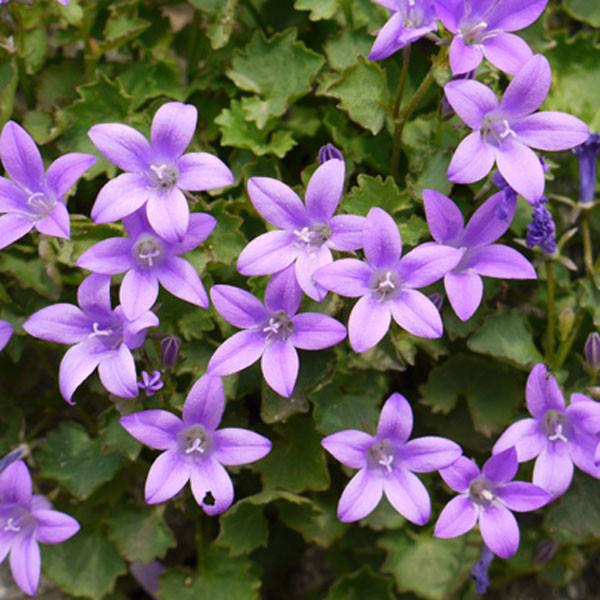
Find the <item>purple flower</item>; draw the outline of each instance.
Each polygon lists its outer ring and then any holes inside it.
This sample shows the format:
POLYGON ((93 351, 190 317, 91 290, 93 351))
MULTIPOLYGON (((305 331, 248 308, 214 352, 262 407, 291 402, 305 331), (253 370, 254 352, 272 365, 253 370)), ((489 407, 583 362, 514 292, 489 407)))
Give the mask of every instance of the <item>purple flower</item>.
POLYGON ((107 159, 126 172, 107 183, 100 191, 92 210, 92 217, 96 223, 106 223, 116 221, 134 212, 145 205, 149 222, 154 230, 164 239, 173 242, 181 241, 188 229, 189 209, 184 192, 209 190, 222 188, 233 183, 232 173, 222 161, 211 154, 195 152, 184 154, 195 132, 198 112, 194 106, 171 101, 158 108, 152 123, 150 143, 141 133, 130 127, 120 124, 102 124, 93 126, 88 133, 92 141, 107 159))
POLYGON ((486 460, 481 472, 473 460, 462 457, 449 467, 439 472, 448 486, 459 494, 448 503, 442 511, 435 526, 434 536, 440 538, 452 538, 460 536, 471 530, 478 523, 484 543, 492 552, 501 558, 508 559, 517 552, 520 538, 518 524, 512 512, 527 512, 539 509, 551 500, 550 494, 539 486, 521 481, 512 481, 518 470, 517 452, 512 447, 486 460))
POLYGON ((429 245, 417 247, 402 258, 402 241, 396 224, 390 215, 379 208, 372 208, 368 214, 363 234, 363 244, 366 262, 355 259, 343 259, 321 269, 314 276, 316 281, 327 289, 343 296, 361 298, 352 309, 348 323, 350 343, 355 351, 363 352, 375 346, 384 336, 389 328, 392 316, 399 325, 415 336, 435 339, 443 334, 443 326, 439 312, 430 299, 416 289, 428 286, 441 278, 458 264, 463 252, 452 247, 429 245))
POLYGON ((519 462, 525 462, 536 458, 533 476, 533 482, 546 490, 555 497, 563 494, 569 487, 573 476, 574 464, 583 471, 595 477, 600 477, 600 471, 594 463, 594 455, 597 444, 596 434, 600 432, 600 404, 581 394, 572 394, 570 406, 566 407, 564 398, 556 380, 543 364, 539 364, 534 367, 529 376, 526 388, 526 399, 528 410, 533 418, 523 419, 510 426, 500 437, 492 449, 494 454, 515 446, 519 462))
POLYGON ((154 560, 147 564, 140 561, 135 561, 130 564, 129 568, 132 575, 145 592, 154 600, 159 600, 158 596, 159 584, 159 578, 166 570, 165 566, 157 560, 154 560))
POLYGON ((39 543, 48 544, 60 543, 72 537, 79 529, 79 523, 67 514, 53 510, 45 497, 32 494, 32 482, 30 474, 24 462, 20 460, 10 465, 0 476, 0 564, 10 552, 10 568, 15 581, 21 590, 29 596, 35 595, 40 578, 41 562, 39 543))
POLYGON ((450 465, 460 457, 462 452, 457 444, 444 438, 431 436, 409 440, 413 425, 413 415, 409 402, 401 395, 395 392, 385 401, 380 414, 376 435, 372 436, 362 431, 346 430, 328 436, 322 440, 323 447, 345 466, 359 470, 346 487, 340 498, 338 506, 338 518, 344 522, 353 522, 365 517, 375 509, 384 493, 394 508, 409 521, 418 525, 424 525, 430 518, 431 504, 426 488, 414 473, 432 472, 450 465))
POLYGON ((263 234, 249 243, 239 256, 237 269, 244 275, 269 275, 282 270, 294 262, 297 280, 303 292, 316 301, 322 301, 327 291, 313 282, 313 274, 319 268, 333 261, 331 250, 354 251, 361 247, 364 218, 350 215, 333 216, 342 196, 344 186, 345 166, 341 160, 332 159, 327 161, 317 168, 308 185, 304 204, 293 190, 279 180, 263 177, 253 177, 248 182, 248 193, 255 208, 267 221, 280 229, 263 234))
POLYGON ((594 133, 581 145, 573 149, 573 154, 578 157, 579 163, 580 195, 580 201, 585 204, 592 203, 594 200, 597 181, 597 162, 600 151, 600 134, 594 133))
POLYGON ((551 71, 547 60, 541 55, 534 55, 518 73, 507 88, 500 103, 494 92, 480 82, 468 80, 451 81, 444 88, 446 97, 457 114, 474 131, 459 144, 449 166, 448 175, 451 181, 459 183, 473 183, 485 177, 496 163, 501 174, 512 188, 531 202, 541 197, 544 190, 544 171, 539 159, 531 148, 548 151, 566 150, 584 142, 589 137, 589 129, 581 120, 561 112, 535 112, 546 98, 551 85, 551 71))
POLYGON ((379 32, 368 57, 372 60, 382 60, 390 56, 405 46, 414 42, 437 29, 436 0, 374 0, 379 4, 390 10, 392 14, 390 18, 379 32))
POLYGON ((0 158, 7 173, 11 179, 0 177, 0 212, 5 213, 0 219, 0 248, 4 248, 25 235, 34 228, 42 234, 64 238, 70 238, 70 222, 64 196, 76 182, 96 161, 95 156, 79 153, 69 153, 55 160, 45 172, 40 153, 33 139, 23 128, 13 121, 8 121, 4 127, 0 136, 0 158))
POLYGON ((244 465, 262 459, 271 449, 271 441, 251 431, 238 428, 217 429, 223 415, 225 400, 222 379, 205 375, 196 382, 189 393, 183 407, 183 419, 163 410, 149 410, 122 417, 120 423, 135 439, 151 448, 164 451, 154 462, 148 473, 145 489, 146 502, 150 504, 161 503, 175 496, 189 480, 194 498, 208 515, 217 515, 227 510, 232 503, 234 494, 232 482, 224 466, 244 465))
POLYGON ((121 285, 119 297, 124 314, 130 319, 136 318, 151 308, 158 297, 159 283, 173 295, 193 304, 207 308, 209 301, 203 285, 194 267, 179 256, 195 249, 209 236, 217 223, 212 216, 201 213, 193 213, 190 217, 188 228, 179 242, 170 242, 154 233, 143 210, 135 213, 124 219, 124 225, 128 237, 106 239, 96 244, 86 251, 77 261, 78 266, 97 273, 111 275, 126 272, 121 285))
POLYGON ((532 211, 532 219, 527 228, 527 234, 526 243, 529 248, 539 247, 545 254, 552 255, 555 251, 557 247, 556 233, 556 226, 551 212, 544 206, 548 201, 544 196, 534 203, 532 211))
POLYGON ((151 312, 146 312, 134 320, 127 319, 120 306, 112 310, 110 296, 110 277, 93 274, 86 278, 78 289, 78 306, 62 303, 46 307, 34 314, 23 324, 23 328, 31 335, 43 340, 72 345, 61 361, 59 372, 59 386, 64 399, 71 404, 73 394, 78 387, 97 367, 102 384, 112 394, 126 398, 137 396, 138 390, 135 362, 131 350, 143 345, 147 328, 158 326, 158 318, 151 312))
POLYGON ((330 143, 329 143, 319 149, 318 156, 320 164, 322 164, 330 160, 337 160, 344 161, 344 157, 341 151, 337 147, 330 143))
POLYGON ((266 288, 264 305, 250 293, 238 288, 226 285, 214 285, 210 291, 212 301, 216 309, 225 320, 243 330, 233 335, 219 346, 209 361, 207 373, 217 376, 229 375, 250 366, 260 358, 262 373, 268 385, 281 396, 290 397, 293 392, 299 369, 298 349, 307 350, 319 350, 334 346, 346 337, 346 328, 333 318, 321 313, 297 313, 303 296, 294 275, 294 266, 290 267, 272 277, 266 288))
POLYGON ((142 371, 142 379, 138 383, 138 389, 144 390, 146 397, 151 397, 158 391, 164 387, 164 383, 161 379, 161 375, 160 371, 153 371, 151 375, 146 371, 142 371))
POLYGON ((9 322, 0 319, 0 352, 6 347, 10 340, 14 332, 13 327, 9 322))
POLYGON ((482 61, 484 57, 499 69, 513 75, 517 73, 532 56, 529 46, 519 37, 510 33, 527 27, 537 20, 546 7, 548 0, 440 0, 437 4, 438 16, 449 31, 455 34, 450 47, 450 65, 454 75, 465 73, 476 69, 482 61))
POLYGON ((479 595, 484 595, 487 591, 490 585, 489 574, 489 568, 495 556, 491 550, 484 544, 479 559, 472 569, 470 575, 471 579, 475 581, 476 590, 479 595))
POLYGON ((506 279, 536 279, 536 273, 530 262, 515 250, 505 245, 495 243, 508 229, 514 217, 517 201, 516 196, 512 195, 508 197, 502 192, 495 194, 479 207, 465 226, 461 211, 451 199, 433 190, 424 190, 425 211, 430 232, 437 243, 462 249, 464 253, 458 265, 444 277, 445 289, 452 307, 460 319, 464 321, 469 319, 480 305, 483 294, 482 276, 506 279))
POLYGON ((161 357, 161 361, 164 367, 170 369, 174 368, 178 358, 181 346, 181 339, 174 335, 168 335, 161 339, 160 343, 161 357))

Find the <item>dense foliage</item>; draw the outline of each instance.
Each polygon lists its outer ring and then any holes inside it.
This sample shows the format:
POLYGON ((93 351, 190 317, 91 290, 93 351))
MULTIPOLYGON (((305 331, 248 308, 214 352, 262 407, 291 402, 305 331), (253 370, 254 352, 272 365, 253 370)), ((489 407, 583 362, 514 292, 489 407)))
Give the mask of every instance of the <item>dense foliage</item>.
MULTIPOLYGON (((212 305, 205 310, 162 289, 153 310, 161 322, 134 351, 139 378, 146 371, 137 399, 109 394, 95 374, 62 399, 57 377, 65 347, 28 336, 21 325, 34 313, 57 302, 77 304, 77 289, 89 273, 75 264, 97 242, 124 235, 121 222, 94 223, 90 216, 101 187, 122 171, 101 156, 87 132, 100 123, 125 123, 148 135, 156 110, 173 100, 198 108, 198 128, 188 151, 215 154, 232 170, 234 182, 223 190, 186 193, 193 216, 207 212, 217 223, 209 238, 185 256, 208 290, 215 285, 241 287, 263 300, 268 277, 238 272, 237 259, 249 242, 270 229, 249 199, 249 177, 270 177, 285 182, 303 197, 324 145, 333 142, 345 159, 345 190, 338 213, 366 216, 374 206, 386 210, 398 223, 405 253, 432 238, 425 215, 423 189, 450 195, 467 220, 496 189, 491 175, 477 184, 452 186, 447 171, 458 144, 470 130, 450 107, 441 88, 452 79, 447 43, 453 35, 440 26, 441 44, 424 38, 383 61, 368 60, 375 33, 388 20, 388 11, 370 0, 71 0, 67 7, 53 0, 13 1, 0 7, 0 124, 13 120, 25 128, 39 146, 46 165, 66 153, 81 152, 98 156, 68 197, 71 239, 58 239, 35 229, 0 252, 0 319, 12 323, 16 333, 0 355, 0 456, 19 448, 31 472, 35 490, 79 522, 80 531, 65 543, 42 546, 42 589, 58 588, 69 597, 126 599, 150 588, 161 600, 288 598, 326 599, 469 598, 477 593, 469 576, 483 549, 478 531, 448 540, 433 537, 435 520, 454 493, 435 472, 419 475, 431 495, 432 517, 422 528, 407 522, 384 498, 375 511, 355 524, 339 522, 335 508, 352 471, 329 457, 320 440, 342 430, 357 429, 374 434, 382 404, 395 391, 408 398, 414 414, 413 437, 437 435, 454 441, 482 467, 505 428, 527 415, 524 384, 535 365, 544 361, 568 396, 573 391, 599 400, 600 343, 587 337, 600 327, 600 259, 592 246, 600 234, 599 209, 580 193, 578 159, 570 152, 545 154, 547 203, 533 206, 519 196, 515 217, 501 241, 520 251, 535 266, 537 280, 484 279, 484 300, 471 318, 459 320, 449 303, 441 280, 424 290, 442 308, 443 338, 415 337, 394 323, 381 343, 359 354, 345 341, 323 351, 300 351, 300 373, 291 398, 281 396, 264 381, 259 362, 223 379, 227 403, 220 427, 248 428, 273 442, 270 454, 247 467, 228 467, 235 486, 235 503, 219 517, 203 513, 188 488, 167 503, 145 504, 144 481, 157 452, 136 442, 121 425, 120 418, 146 409, 164 409, 179 415, 192 385, 205 373, 214 350, 237 330, 212 305), (164 386, 151 378, 159 370, 164 386)), ((591 598, 600 540, 600 482, 578 471, 565 494, 541 510, 520 515, 521 545, 515 557, 490 563, 491 597, 540 597, 547 588, 565 588, 591 598)), ((590 0, 551 0, 541 18, 519 34, 551 63, 553 85, 543 108, 574 114, 596 132, 600 127, 599 8, 590 0)), ((346 325, 354 301, 329 293, 321 304, 311 294, 298 312, 326 313, 346 325)), ((501 96, 512 78, 484 60, 476 77, 501 96)), ((533 463, 521 464, 517 479, 531 482, 533 463)), ((113 306, 118 304, 118 276, 113 279, 113 306)))

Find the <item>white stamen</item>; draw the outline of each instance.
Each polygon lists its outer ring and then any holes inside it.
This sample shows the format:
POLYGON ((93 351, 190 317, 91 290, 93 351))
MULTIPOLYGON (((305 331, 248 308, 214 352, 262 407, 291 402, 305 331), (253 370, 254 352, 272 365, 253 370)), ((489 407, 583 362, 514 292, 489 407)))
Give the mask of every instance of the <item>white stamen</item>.
POLYGON ((388 472, 392 472, 392 466, 391 466, 394 460, 394 456, 392 455, 382 454, 378 461, 378 464, 384 467, 385 467, 388 472))
POLYGON ((502 123, 505 128, 505 130, 499 134, 502 139, 506 139, 507 137, 512 136, 516 137, 516 133, 512 130, 508 121, 509 120, 503 119, 502 123))
POLYGON ((101 329, 99 323, 95 322, 92 324, 93 332, 88 336, 89 338, 98 337, 106 337, 110 336, 113 332, 111 328, 105 329, 101 329))
POLYGON ((307 244, 311 242, 313 236, 311 231, 308 227, 304 226, 301 230, 294 230, 293 232, 299 240, 307 244))
POLYGON ((490 502, 494 499, 494 495, 492 492, 487 489, 483 489, 480 494, 484 501, 490 502))
POLYGON ((392 273, 388 271, 385 275, 385 279, 377 284, 377 288, 382 291, 392 290, 396 289, 396 284, 391 280, 392 273))
POLYGON ((153 265, 153 259, 159 257, 161 254, 160 250, 156 249, 150 250, 143 251, 138 254, 139 258, 146 261, 151 268, 153 265))
POLYGON ((191 446, 187 447, 185 450, 185 454, 190 454, 194 452, 198 452, 202 455, 204 453, 206 449, 203 444, 199 437, 197 437, 193 439, 191 446))
POLYGON ((4 531, 17 533, 21 531, 21 527, 18 521, 19 520, 13 519, 15 518, 9 517, 4 527, 4 531))
POLYGON ((554 434, 550 435, 549 435, 548 439, 551 441, 555 441, 559 440, 563 442, 568 442, 568 438, 563 434, 563 426, 561 423, 557 423, 554 430, 554 434))
POLYGON ((275 317, 271 317, 269 320, 267 325, 263 328, 263 332, 267 333, 271 332, 277 334, 279 331, 281 327, 281 322, 277 319, 275 317))
POLYGON ((159 180, 162 181, 165 179, 165 173, 169 168, 167 165, 163 164, 158 166, 154 165, 150 165, 150 169, 154 172, 159 180))

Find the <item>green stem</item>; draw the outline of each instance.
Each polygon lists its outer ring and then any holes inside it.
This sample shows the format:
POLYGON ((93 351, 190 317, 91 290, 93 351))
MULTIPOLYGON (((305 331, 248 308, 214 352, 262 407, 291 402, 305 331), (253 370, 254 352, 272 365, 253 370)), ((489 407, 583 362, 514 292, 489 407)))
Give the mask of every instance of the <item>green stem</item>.
POLYGON ((253 4, 251 0, 243 0, 243 4, 251 15, 256 24, 261 30, 265 36, 265 37, 269 37, 269 33, 268 29, 263 21, 261 16, 259 12, 253 4))
POLYGON ((206 542, 204 526, 204 518, 202 512, 198 510, 198 516, 196 522, 196 527, 195 532, 196 536, 196 565, 198 574, 201 574, 203 567, 206 550, 206 542))
POLYGON ((594 262, 592 245, 589 220, 590 210, 585 207, 581 215, 581 226, 583 243, 584 261, 587 276, 592 280, 594 273, 594 262))
POLYGON ((551 370, 556 371, 561 368, 568 356, 577 337, 585 315, 585 310, 580 309, 577 316, 570 335, 561 343, 555 357, 553 362, 551 364, 551 370))
POLYGON ((401 150, 401 130, 399 137, 397 128, 401 127, 400 120, 400 112, 406 84, 408 78, 411 52, 411 43, 403 48, 402 54, 403 58, 402 69, 400 75, 399 82, 392 115, 395 126, 394 137, 394 142, 390 167, 390 172, 394 179, 398 175, 401 150))
POLYGON ((547 296, 547 324, 546 347, 546 352, 545 359, 547 363, 551 363, 554 354, 555 336, 555 310, 555 291, 554 270, 552 260, 547 260, 545 264, 546 268, 547 296))

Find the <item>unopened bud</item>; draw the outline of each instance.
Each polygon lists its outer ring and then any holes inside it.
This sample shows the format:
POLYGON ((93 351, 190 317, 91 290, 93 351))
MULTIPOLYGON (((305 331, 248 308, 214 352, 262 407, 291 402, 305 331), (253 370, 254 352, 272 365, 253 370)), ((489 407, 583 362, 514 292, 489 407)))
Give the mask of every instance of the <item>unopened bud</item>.
POLYGON ((163 338, 160 343, 161 351, 161 363, 167 368, 172 369, 175 365, 177 361, 181 345, 181 340, 177 336, 171 335, 163 338))
POLYGON ((575 312, 569 307, 565 307, 560 313, 558 321, 558 325, 560 340, 563 341, 567 339, 571 332, 575 321, 575 312))
POLYGON ((535 553, 534 558, 534 565, 541 566, 548 562, 555 554, 558 548, 558 544, 551 540, 543 540, 538 546, 535 553))
POLYGON ((443 306, 444 298, 442 294, 436 292, 429 294, 429 300, 434 304, 438 311, 441 311, 443 306))
POLYGON ((322 164, 328 161, 333 159, 344 160, 344 157, 341 151, 331 143, 329 143, 319 149, 318 155, 320 164, 322 164))
POLYGON ((588 337, 584 346, 584 353, 587 364, 594 374, 600 372, 600 334, 597 332, 593 332, 588 337))

